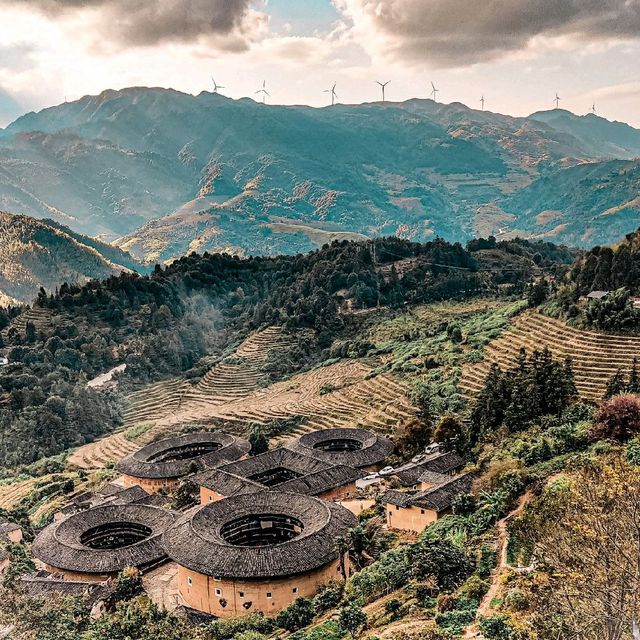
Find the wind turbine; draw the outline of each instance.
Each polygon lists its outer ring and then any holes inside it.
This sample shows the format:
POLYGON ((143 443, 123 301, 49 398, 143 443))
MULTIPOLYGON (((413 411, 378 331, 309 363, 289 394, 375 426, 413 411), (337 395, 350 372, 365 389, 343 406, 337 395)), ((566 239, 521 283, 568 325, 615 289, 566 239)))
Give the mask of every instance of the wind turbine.
POLYGON ((483 94, 480 100, 482 107, 482 111, 484 111, 485 105, 485 99, 483 94))
POLYGON ((266 89, 266 80, 263 80, 263 83, 262 88, 255 92, 255 94, 262 94, 263 98, 263 103, 267 102, 266 101, 266 97, 270 95, 266 89))
POLYGON ((382 83, 378 81, 376 81, 378 85, 380 85, 382 92, 382 102, 386 101, 385 100, 385 87, 391 82, 389 81, 382 83))
POLYGON ((213 93, 216 94, 218 93, 218 89, 226 88, 224 86, 220 85, 218 85, 212 75, 211 79, 213 84, 213 93))
POLYGON ((324 90, 323 92, 327 93, 327 92, 331 94, 331 105, 333 106, 335 103, 335 99, 339 98, 338 97, 335 91, 335 89, 337 84, 335 81, 331 89, 324 90))
POLYGON ((431 95, 434 102, 437 102, 437 93, 440 91, 436 87, 432 80, 431 82, 432 90, 431 95))
POLYGON ((556 96, 554 100, 556 105, 555 109, 559 109, 559 103, 561 99, 556 91, 556 96))

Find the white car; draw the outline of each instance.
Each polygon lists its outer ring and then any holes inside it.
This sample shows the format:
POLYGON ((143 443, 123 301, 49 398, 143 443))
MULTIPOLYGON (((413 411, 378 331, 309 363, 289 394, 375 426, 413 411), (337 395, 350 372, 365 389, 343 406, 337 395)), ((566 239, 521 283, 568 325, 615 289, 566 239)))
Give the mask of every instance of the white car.
POLYGON ((385 467, 379 471, 379 475, 384 476, 391 474, 394 470, 394 467, 390 466, 387 466, 385 467))
POLYGON ((439 452, 440 446, 438 443, 432 443, 425 448, 425 453, 427 454, 431 454, 439 452))

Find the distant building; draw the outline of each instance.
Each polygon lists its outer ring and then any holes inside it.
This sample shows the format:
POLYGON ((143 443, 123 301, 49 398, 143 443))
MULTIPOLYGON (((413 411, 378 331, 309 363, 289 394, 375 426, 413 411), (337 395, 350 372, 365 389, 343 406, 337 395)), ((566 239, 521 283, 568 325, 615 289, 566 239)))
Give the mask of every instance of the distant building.
POLYGON ((589 300, 596 300, 603 299, 609 296, 611 292, 609 291, 604 291, 594 290, 596 291, 592 291, 585 297, 589 300))
MULTIPOLYGON (((54 519, 58 521, 80 512, 86 511, 92 508, 109 504, 114 505, 137 504, 154 504, 154 496, 148 493, 139 486, 126 487, 110 483, 97 492, 83 492, 73 495, 64 507, 54 514, 54 519)), ((154 506, 163 506, 156 503, 154 506)))
MULTIPOLYGON (((421 533, 427 526, 441 517, 451 512, 452 504, 457 496, 470 491, 474 478, 474 474, 465 474, 457 477, 447 477, 445 481, 420 491, 409 491, 389 490, 382 495, 381 500, 385 506, 386 520, 389 528, 417 533, 421 533)), ((429 481, 437 479, 429 475, 425 484, 429 485, 429 481)))
POLYGON ((365 475, 362 471, 348 466, 331 464, 286 448, 278 448, 259 455, 234 462, 198 474, 192 479, 200 488, 201 505, 217 501, 230 496, 265 491, 278 491, 315 496, 328 500, 346 500, 356 495, 356 481, 365 475))
POLYGON ((178 566, 178 584, 179 594, 187 607, 219 617, 234 618, 254 612, 274 615, 300 597, 311 598, 324 585, 342 578, 350 572, 348 553, 342 556, 336 544, 338 538, 346 535, 359 522, 352 513, 340 505, 304 495, 274 491, 264 491, 260 493, 241 495, 208 504, 182 517, 166 531, 163 538, 167 553, 178 566))
POLYGON ((372 431, 355 428, 337 428, 320 430, 307 433, 285 445, 288 449, 317 459, 330 464, 348 466, 367 470, 376 471, 383 467, 385 461, 395 448, 392 441, 372 431))
POLYGON ((138 485, 152 494, 162 490, 172 491, 179 485, 182 478, 193 471, 200 471, 243 458, 247 455, 251 447, 248 441, 238 437, 220 432, 205 432, 189 434, 161 440, 148 445, 121 460, 117 465, 117 470, 124 474, 124 486, 138 485))

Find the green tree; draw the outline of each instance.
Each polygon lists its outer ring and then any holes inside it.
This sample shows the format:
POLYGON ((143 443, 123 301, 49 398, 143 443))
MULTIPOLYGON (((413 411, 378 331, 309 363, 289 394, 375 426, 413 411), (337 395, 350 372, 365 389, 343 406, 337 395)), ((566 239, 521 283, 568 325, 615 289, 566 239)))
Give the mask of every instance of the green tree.
POLYGON ((454 451, 461 454, 467 450, 468 446, 467 432, 462 422, 457 416, 449 415, 441 416, 433 435, 433 440, 441 445, 440 448, 444 451, 454 451))
POLYGON ((446 539, 431 539, 427 538, 410 549, 409 558, 413 576, 419 580, 425 580, 429 578, 433 578, 438 589, 444 591, 452 591, 463 583, 473 571, 474 565, 473 559, 463 549, 446 539))
POLYGON ((359 605, 353 603, 339 610, 339 622, 340 628, 347 632, 354 638, 361 629, 365 628, 368 623, 368 618, 366 614, 359 605))
POLYGON ((610 379, 607 384, 606 390, 604 396, 605 400, 611 398, 617 395, 620 395, 624 393, 626 389, 625 379, 623 373, 621 369, 618 369, 614 375, 610 379))
POLYGON ((260 425, 252 425, 249 432, 248 440, 251 445, 251 455, 254 456, 269 451, 269 443, 264 431, 260 425))
POLYGON ((313 604, 311 600, 304 598, 298 598, 276 616, 276 624, 280 627, 290 632, 293 632, 309 625, 313 620, 315 613, 313 604))

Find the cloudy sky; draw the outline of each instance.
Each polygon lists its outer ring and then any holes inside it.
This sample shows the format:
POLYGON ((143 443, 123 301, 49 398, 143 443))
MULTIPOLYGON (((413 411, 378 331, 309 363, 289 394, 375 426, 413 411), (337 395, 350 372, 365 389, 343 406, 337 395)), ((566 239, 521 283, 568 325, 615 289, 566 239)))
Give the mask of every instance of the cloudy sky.
POLYGON ((20 113, 113 88, 138 85, 173 87, 193 94, 211 88, 211 75, 225 88, 222 92, 234 98, 253 95, 265 79, 273 103, 325 105, 328 95, 322 91, 335 83, 340 102, 363 102, 379 98, 376 80, 391 80, 386 98, 399 101, 413 96, 428 97, 432 79, 440 90, 438 97, 443 102, 460 101, 477 108, 484 94, 487 109, 518 115, 552 107, 556 90, 560 93, 562 107, 585 114, 594 102, 601 116, 640 124, 640 0, 0 0, 0 127, 20 113))

